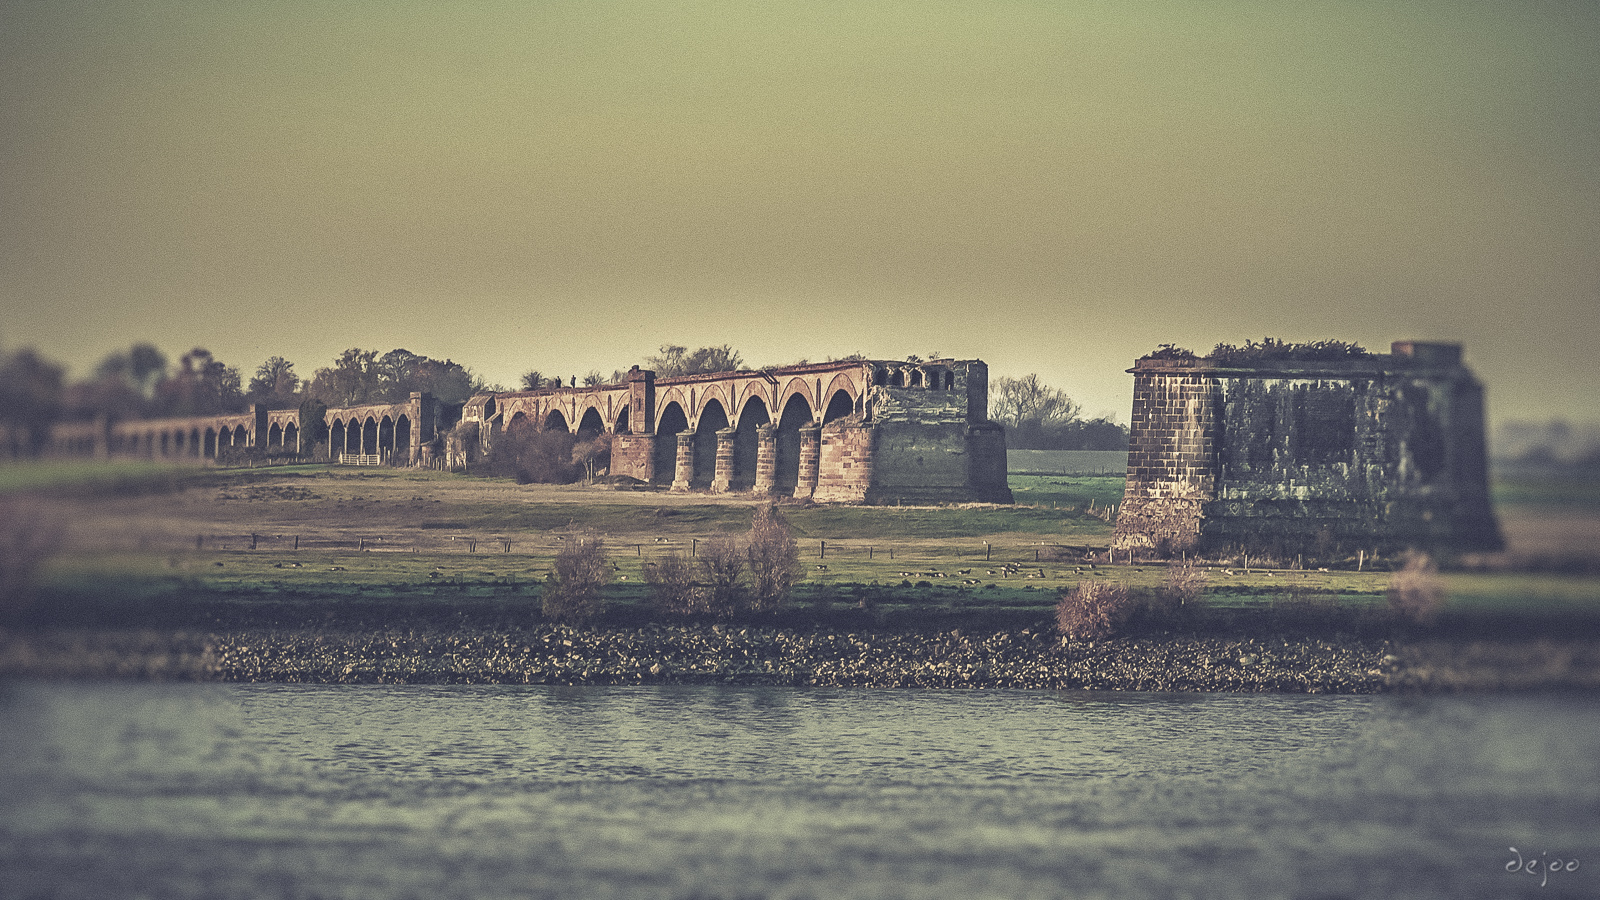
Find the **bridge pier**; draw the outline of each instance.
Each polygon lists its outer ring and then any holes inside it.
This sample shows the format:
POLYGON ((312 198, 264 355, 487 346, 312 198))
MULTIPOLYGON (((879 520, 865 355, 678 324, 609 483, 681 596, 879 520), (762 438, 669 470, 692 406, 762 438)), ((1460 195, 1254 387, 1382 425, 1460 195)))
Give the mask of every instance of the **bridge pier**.
POLYGON ((777 445, 775 425, 770 424, 757 425, 757 455, 754 490, 758 494, 770 494, 776 492, 777 445))
POLYGON ((724 493, 731 490, 735 466, 735 441, 736 429, 732 427, 716 431, 716 448, 714 476, 709 489, 714 493, 724 493))
POLYGON ((676 492, 686 492, 690 490, 694 474, 694 450, 695 432, 685 431, 676 435, 677 444, 674 479, 669 490, 676 492))
POLYGON ((821 431, 819 426, 812 424, 799 429, 798 481, 793 496, 798 499, 809 499, 815 491, 818 479, 820 465, 821 431))

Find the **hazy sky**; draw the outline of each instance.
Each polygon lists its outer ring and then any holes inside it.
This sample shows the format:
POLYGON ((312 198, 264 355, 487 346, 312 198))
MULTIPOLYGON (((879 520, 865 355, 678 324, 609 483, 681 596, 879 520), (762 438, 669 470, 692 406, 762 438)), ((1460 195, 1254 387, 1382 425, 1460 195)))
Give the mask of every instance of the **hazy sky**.
POLYGON ((1168 341, 1199 350, 1256 337, 1355 340, 1376 351, 1395 339, 1459 339, 1488 389, 1493 419, 1600 416, 1600 5, 1586 0, 1262 2, 555 2, 64 2, 0 1, 0 346, 33 345, 82 374, 108 352, 148 339, 175 357, 198 343, 248 375, 267 355, 286 355, 305 377, 349 346, 449 357, 509 386, 528 367, 563 376, 624 367, 666 344, 731 344, 757 365, 848 354, 979 357, 998 375, 1035 372, 1079 398, 1088 413, 1128 418, 1131 360, 1168 341))

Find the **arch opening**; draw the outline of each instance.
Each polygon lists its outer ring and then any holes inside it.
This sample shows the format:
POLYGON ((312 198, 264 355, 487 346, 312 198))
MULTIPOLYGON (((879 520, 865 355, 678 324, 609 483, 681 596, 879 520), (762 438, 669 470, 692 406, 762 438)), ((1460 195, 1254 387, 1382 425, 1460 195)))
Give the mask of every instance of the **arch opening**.
POLYGON ((286 450, 297 453, 299 452, 299 432, 296 424, 291 422, 283 428, 282 447, 286 450))
POLYGON ((729 427, 729 422, 720 400, 709 400, 700 413, 695 431, 694 448, 694 474, 690 485, 694 488, 709 488, 714 478, 717 447, 717 431, 729 427))
POLYGON ((734 490, 750 490, 755 486, 759 454, 759 426, 768 424, 772 421, 765 403, 760 397, 752 397, 747 400, 739 418, 734 440, 734 472, 730 487, 734 490))
POLYGON ((362 425, 360 436, 360 446, 357 452, 364 454, 374 454, 378 452, 378 423, 372 417, 368 417, 362 425))
POLYGON ((777 450, 775 474, 776 487, 781 492, 792 492, 798 484, 799 474, 800 428, 813 424, 814 416, 809 402, 800 394, 793 394, 785 404, 779 422, 776 436, 777 450))
POLYGON ((831 397, 825 410, 823 420, 824 424, 852 415, 856 409, 854 400, 847 391, 841 388, 835 391, 831 397))
POLYGON ((681 407, 676 401, 672 401, 663 409, 658 417, 655 446, 653 454, 654 460, 652 482, 670 484, 675 477, 676 459, 677 435, 689 429, 687 419, 681 407))
POLYGON ((603 419, 597 409, 589 406, 585 411, 578 424, 577 437, 580 442, 591 440, 605 431, 603 419))
POLYGON ((557 430, 571 432, 565 415, 560 410, 552 410, 545 418, 543 422, 542 430, 549 431, 553 431, 557 430))
POLYGON ((408 461, 412 461, 411 452, 412 439, 411 434, 411 421, 407 415, 401 415, 396 421, 394 431, 394 451, 403 455, 408 461))

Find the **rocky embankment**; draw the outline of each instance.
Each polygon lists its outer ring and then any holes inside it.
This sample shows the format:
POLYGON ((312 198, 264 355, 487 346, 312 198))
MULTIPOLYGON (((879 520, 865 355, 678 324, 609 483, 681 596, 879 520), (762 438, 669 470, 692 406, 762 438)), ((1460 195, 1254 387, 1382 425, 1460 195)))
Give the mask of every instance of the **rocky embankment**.
POLYGON ((999 632, 814 630, 714 625, 654 625, 632 628, 430 626, 400 628, 254 627, 215 631, 100 630, 64 629, 0 632, 0 677, 100 677, 320 683, 681 684, 729 683, 811 686, 1331 693, 1600 688, 1600 643, 1593 640, 1424 640, 1402 643, 1354 638, 1332 640, 1276 635, 1230 637, 1172 634, 1083 642, 1067 641, 1044 629, 999 632))
POLYGON ((87 631, 0 632, 0 674, 45 677, 117 677, 325 683, 458 683, 609 684, 722 683, 821 686, 1349 693, 1381 691, 1389 684, 1384 643, 1167 636, 1071 643, 1047 632, 865 632, 692 625, 578 629, 559 626, 488 629, 249 629, 223 632, 87 631))

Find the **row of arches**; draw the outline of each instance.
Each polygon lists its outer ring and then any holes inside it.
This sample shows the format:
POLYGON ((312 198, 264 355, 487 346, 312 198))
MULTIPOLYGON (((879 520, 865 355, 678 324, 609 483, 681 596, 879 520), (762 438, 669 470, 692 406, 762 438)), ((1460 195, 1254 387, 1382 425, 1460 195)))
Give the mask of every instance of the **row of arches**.
POLYGON ((385 414, 380 417, 371 415, 347 418, 335 417, 329 427, 329 445, 330 453, 354 456, 375 456, 386 458, 398 452, 410 454, 412 424, 409 416, 403 414, 395 417, 385 414))
POLYGON ((233 426, 224 425, 220 427, 203 427, 196 426, 132 432, 114 430, 109 437, 107 449, 112 453, 153 458, 189 458, 214 459, 221 453, 231 448, 252 446, 252 435, 248 427, 243 425, 233 426))
POLYGON ((925 388, 933 390, 953 390, 955 386, 955 373, 941 366, 909 366, 883 366, 873 367, 873 385, 880 386, 910 388, 925 388))

